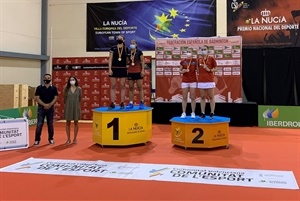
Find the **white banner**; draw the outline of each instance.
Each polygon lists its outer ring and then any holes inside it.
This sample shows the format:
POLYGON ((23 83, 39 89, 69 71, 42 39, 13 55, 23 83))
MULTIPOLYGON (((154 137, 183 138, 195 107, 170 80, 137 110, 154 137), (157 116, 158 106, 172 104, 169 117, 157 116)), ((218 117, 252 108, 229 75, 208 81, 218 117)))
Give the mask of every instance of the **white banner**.
POLYGON ((15 119, 0 119, 0 151, 15 149, 28 148, 29 144, 29 137, 28 132, 29 134, 28 122, 27 118, 17 118, 15 119))
POLYGON ((142 180, 151 180, 173 182, 178 182, 195 183, 221 185, 252 187, 269 188, 284 189, 299 189, 297 182, 292 171, 257 170, 249 169, 240 169, 224 168, 206 167, 179 165, 161 164, 130 163, 118 162, 92 161, 70 160, 46 159, 30 158, 23 161, 0 169, 0 172, 27 173, 38 174, 64 175, 108 178, 142 180))

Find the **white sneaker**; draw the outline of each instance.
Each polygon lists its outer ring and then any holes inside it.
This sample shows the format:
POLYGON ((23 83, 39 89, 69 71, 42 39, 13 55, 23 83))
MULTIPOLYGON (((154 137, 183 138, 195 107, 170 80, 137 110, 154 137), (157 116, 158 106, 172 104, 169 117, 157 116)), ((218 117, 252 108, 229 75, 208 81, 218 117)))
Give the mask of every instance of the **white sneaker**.
POLYGON ((182 113, 181 118, 186 118, 186 113, 182 113))
POLYGON ((193 111, 191 114, 191 118, 195 119, 193 118, 195 118, 195 113, 193 111))

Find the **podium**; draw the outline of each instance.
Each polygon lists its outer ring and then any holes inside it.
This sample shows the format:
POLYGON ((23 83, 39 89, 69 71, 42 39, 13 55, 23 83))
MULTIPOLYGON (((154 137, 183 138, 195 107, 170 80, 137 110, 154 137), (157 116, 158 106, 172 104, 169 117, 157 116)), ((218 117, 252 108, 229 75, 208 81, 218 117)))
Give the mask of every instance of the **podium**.
POLYGON ((186 148, 184 149, 191 148, 208 148, 223 147, 229 148, 229 126, 230 118, 225 117, 215 116, 213 120, 208 117, 204 118, 197 117, 193 120, 189 115, 185 118, 175 117, 171 119, 172 139, 172 143, 179 146, 186 148))
POLYGON ((117 106, 113 109, 108 109, 107 107, 103 107, 97 108, 93 110, 93 142, 94 142, 103 146, 105 145, 114 146, 122 146, 139 144, 146 143, 151 139, 152 135, 152 108, 144 106, 144 109, 139 109, 137 105, 132 109, 121 109, 117 106))

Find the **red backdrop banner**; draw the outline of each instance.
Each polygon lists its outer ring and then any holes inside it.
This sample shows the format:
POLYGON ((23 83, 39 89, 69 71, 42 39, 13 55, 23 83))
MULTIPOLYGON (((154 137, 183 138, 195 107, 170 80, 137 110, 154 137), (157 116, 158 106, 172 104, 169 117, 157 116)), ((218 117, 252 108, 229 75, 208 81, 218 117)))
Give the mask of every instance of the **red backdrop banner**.
MULTIPOLYGON (((108 57, 70 57, 68 58, 52 58, 52 84, 58 88, 59 97, 57 102, 55 105, 55 119, 63 119, 64 110, 63 95, 63 90, 67 83, 69 77, 74 76, 78 79, 79 85, 82 89, 82 98, 81 107, 83 120, 92 120, 92 108, 107 107, 110 103, 110 80, 108 74, 108 57)), ((151 56, 145 56, 145 64, 146 64, 143 88, 145 105, 150 107, 151 103, 151 56)), ((126 91, 125 104, 128 104, 129 98, 128 93, 129 87, 126 82, 126 91)), ((116 103, 120 103, 120 89, 117 84, 117 92, 116 103)), ((138 91, 135 90, 134 101, 135 105, 139 103, 138 91)))

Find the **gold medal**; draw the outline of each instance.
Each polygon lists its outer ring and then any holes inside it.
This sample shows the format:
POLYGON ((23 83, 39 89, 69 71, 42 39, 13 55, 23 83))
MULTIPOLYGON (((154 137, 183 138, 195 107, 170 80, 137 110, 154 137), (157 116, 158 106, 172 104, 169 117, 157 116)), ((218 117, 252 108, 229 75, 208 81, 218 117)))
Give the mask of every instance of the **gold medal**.
POLYGON ((136 63, 131 63, 132 66, 136 65, 134 64, 136 63))
POLYGON ((121 48, 117 47, 118 53, 118 58, 119 56, 118 61, 119 61, 123 60, 121 59, 123 51, 123 45, 121 48))

